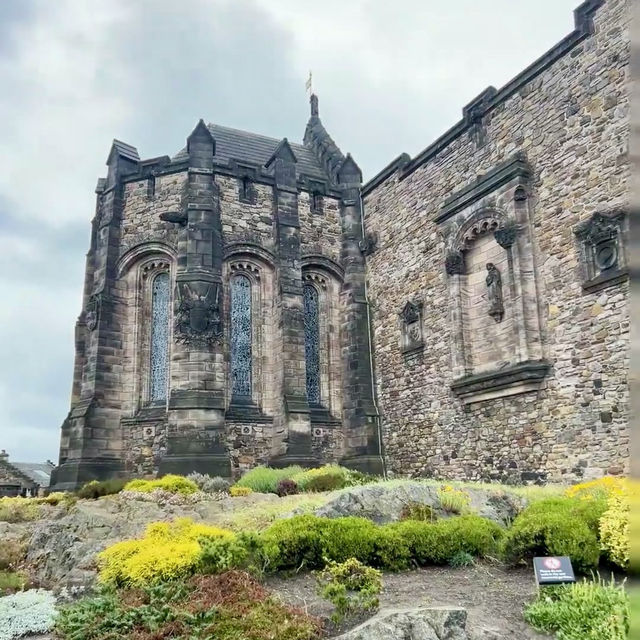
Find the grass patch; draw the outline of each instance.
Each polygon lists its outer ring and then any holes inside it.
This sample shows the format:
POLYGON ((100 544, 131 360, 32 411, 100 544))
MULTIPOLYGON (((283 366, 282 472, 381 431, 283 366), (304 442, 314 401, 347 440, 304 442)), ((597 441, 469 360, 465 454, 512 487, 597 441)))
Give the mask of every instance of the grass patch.
POLYGON ((294 511, 301 514, 310 513, 324 504, 331 498, 333 494, 300 494, 285 497, 273 502, 266 502, 248 503, 230 513, 221 513, 216 520, 219 525, 235 532, 248 531, 262 531, 278 520, 294 511))
POLYGON ((0 498, 0 521, 12 523, 25 522, 37 520, 43 517, 47 512, 47 507, 61 506, 67 509, 71 507, 77 499, 73 494, 56 492, 44 497, 25 498, 21 497, 4 497, 0 498))
POLYGON ((319 621, 294 608, 286 606, 274 598, 254 578, 243 572, 231 571, 215 576, 196 576, 185 582, 174 582, 140 589, 120 591, 106 590, 94 597, 85 599, 62 610, 55 629, 64 637, 86 640, 156 640, 164 638, 214 638, 218 640, 310 640, 320 637, 321 629, 319 621))
POLYGON ((599 578, 594 581, 585 581, 571 585, 544 588, 535 602, 528 606, 525 612, 525 620, 539 631, 555 633, 560 640, 626 640, 629 629, 629 600, 622 584, 617 584, 612 580, 608 584, 599 578))
POLYGON ((4 596, 24 589, 28 584, 28 578, 25 573, 6 570, 0 570, 0 596, 4 596))
POLYGON ((257 493, 276 493, 279 481, 283 479, 290 479, 304 470, 299 466, 290 466, 285 468, 277 469, 263 466, 259 466, 245 473, 238 481, 235 486, 240 487, 246 487, 257 493))

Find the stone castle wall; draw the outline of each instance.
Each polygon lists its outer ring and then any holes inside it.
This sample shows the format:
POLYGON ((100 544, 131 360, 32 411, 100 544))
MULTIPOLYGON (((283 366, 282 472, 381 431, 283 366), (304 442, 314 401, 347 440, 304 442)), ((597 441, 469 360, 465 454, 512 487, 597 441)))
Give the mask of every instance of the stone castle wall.
POLYGON ((396 473, 460 478, 488 478, 515 481, 568 480, 622 471, 628 467, 628 392, 629 338, 628 283, 623 276, 593 289, 583 289, 585 267, 575 226, 589 221, 596 212, 607 213, 628 207, 629 167, 627 142, 629 135, 629 1, 621 0, 585 4, 593 33, 580 38, 556 60, 493 102, 494 89, 464 110, 466 119, 414 161, 402 157, 364 187, 366 233, 377 235, 377 250, 367 258, 367 276, 372 313, 375 366, 388 467, 396 473), (450 386, 458 379, 515 364, 525 368, 530 360, 550 369, 535 389, 509 395, 492 389, 487 400, 466 401, 450 386), (515 249, 503 249, 492 237, 493 228, 478 229, 461 239, 466 271, 456 268, 457 252, 445 266, 455 236, 490 208, 519 225, 515 249), (485 262, 495 261, 503 277, 505 317, 499 324, 486 316, 485 262), (420 323, 415 330, 398 315, 409 300, 422 304, 420 323), (473 195, 476 176, 494 173, 495 178, 481 178, 473 195), (422 334, 402 339, 406 327, 422 334), (418 348, 403 350, 416 337, 418 348), (511 169, 519 163, 531 169, 511 169))

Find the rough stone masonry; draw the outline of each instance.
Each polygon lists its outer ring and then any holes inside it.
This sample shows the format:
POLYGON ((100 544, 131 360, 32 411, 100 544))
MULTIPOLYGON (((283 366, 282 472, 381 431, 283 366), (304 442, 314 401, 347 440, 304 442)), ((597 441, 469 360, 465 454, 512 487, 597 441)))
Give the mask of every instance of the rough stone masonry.
POLYGON ((362 470, 457 478, 499 479, 514 482, 565 480, 625 471, 628 464, 628 135, 629 0, 587 0, 575 10, 575 30, 500 90, 490 87, 463 109, 463 119, 415 158, 402 154, 364 186, 355 159, 341 152, 321 123, 315 94, 302 145, 199 121, 178 154, 142 160, 134 147, 115 140, 107 159, 107 176, 98 181, 82 308, 75 334, 76 352, 71 409, 62 427, 60 462, 52 481, 56 489, 73 488, 93 478, 197 471, 232 477, 257 464, 317 464, 334 461, 362 470))

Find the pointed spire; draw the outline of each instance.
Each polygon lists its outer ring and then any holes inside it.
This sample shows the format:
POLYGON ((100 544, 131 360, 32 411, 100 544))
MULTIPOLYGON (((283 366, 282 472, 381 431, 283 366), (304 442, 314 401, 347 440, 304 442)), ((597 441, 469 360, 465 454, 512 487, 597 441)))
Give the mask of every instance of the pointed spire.
POLYGON ((196 126, 187 139, 187 152, 191 154, 191 147, 193 142, 204 143, 210 143, 213 147, 213 155, 215 155, 215 140, 210 131, 203 120, 204 119, 200 119, 196 126))
POLYGON ((265 164, 267 168, 278 159, 282 160, 289 163, 296 163, 297 159, 291 148, 287 138, 285 137, 278 145, 269 159, 265 164))
POLYGON ((311 117, 319 117, 319 109, 318 96, 314 93, 312 93, 310 97, 310 109, 311 117))
POLYGON ((356 183, 360 184, 362 181, 362 172, 350 153, 348 153, 337 172, 339 183, 356 183))

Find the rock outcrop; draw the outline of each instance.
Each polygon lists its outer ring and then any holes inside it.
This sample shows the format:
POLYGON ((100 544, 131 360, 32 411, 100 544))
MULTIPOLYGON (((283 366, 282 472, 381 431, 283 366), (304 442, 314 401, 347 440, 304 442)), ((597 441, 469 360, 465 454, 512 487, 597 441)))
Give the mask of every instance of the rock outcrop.
MULTIPOLYGON (((378 523, 392 522, 401 519, 404 510, 411 504, 427 505, 433 510, 434 514, 440 517, 449 515, 442 509, 438 495, 438 486, 417 482, 404 482, 397 484, 392 483, 367 485, 343 491, 324 505, 316 510, 317 515, 332 518, 351 516, 365 517, 378 523)), ((470 499, 470 508, 472 512, 502 524, 508 524, 524 506, 525 501, 512 493, 473 488, 464 488, 470 499)))
POLYGON ((465 630, 467 615, 466 610, 462 608, 436 607, 426 607, 415 609, 395 610, 389 609, 380 611, 377 615, 350 631, 340 636, 335 640, 472 640, 465 630))

